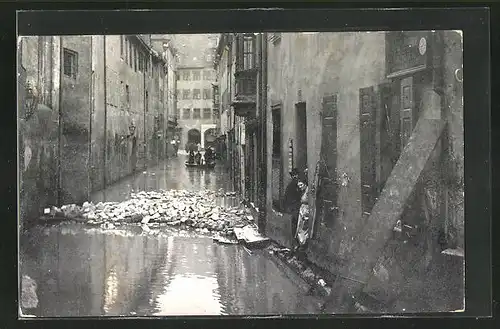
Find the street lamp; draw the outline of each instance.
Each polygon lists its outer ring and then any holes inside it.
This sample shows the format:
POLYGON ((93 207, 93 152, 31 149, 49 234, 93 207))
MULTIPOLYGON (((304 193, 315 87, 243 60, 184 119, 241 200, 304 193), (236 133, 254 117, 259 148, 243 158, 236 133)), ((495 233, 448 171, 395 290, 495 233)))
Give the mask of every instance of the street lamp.
POLYGON ((29 81, 27 81, 25 88, 25 100, 24 104, 25 108, 25 118, 26 120, 30 118, 34 113, 38 105, 38 92, 33 82, 29 81))

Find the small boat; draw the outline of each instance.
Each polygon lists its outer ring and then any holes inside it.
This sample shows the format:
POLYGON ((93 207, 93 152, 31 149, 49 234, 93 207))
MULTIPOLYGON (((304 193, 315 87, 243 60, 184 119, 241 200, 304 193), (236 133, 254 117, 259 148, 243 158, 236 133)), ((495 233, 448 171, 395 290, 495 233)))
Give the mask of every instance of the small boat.
POLYGON ((215 162, 205 163, 201 164, 191 163, 185 162, 186 167, 193 167, 203 169, 213 169, 215 166, 216 165, 215 162))

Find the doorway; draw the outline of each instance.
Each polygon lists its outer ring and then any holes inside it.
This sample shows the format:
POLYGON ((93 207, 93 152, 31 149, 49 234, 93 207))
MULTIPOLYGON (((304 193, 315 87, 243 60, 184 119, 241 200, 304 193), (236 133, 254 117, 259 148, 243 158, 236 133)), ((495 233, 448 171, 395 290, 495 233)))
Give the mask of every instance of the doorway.
POLYGON ((201 134, 199 130, 195 129, 192 129, 188 131, 187 138, 187 148, 190 149, 195 146, 201 143, 201 134))
MULTIPOLYGON (((296 143, 295 153, 296 167, 302 174, 306 168, 308 164, 307 157, 307 125, 306 106, 306 102, 300 102, 295 105, 296 111, 296 143)), ((306 179, 308 177, 303 177, 306 179)))

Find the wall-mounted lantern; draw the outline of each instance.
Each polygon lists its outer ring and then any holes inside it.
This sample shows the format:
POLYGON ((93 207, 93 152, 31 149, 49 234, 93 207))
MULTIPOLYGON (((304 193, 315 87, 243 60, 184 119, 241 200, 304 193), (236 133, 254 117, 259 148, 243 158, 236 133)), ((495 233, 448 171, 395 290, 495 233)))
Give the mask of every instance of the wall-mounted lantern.
POLYGON ((27 81, 25 91, 25 104, 24 102, 25 110, 25 119, 29 119, 34 113, 36 110, 38 105, 39 99, 38 91, 35 86, 31 81, 27 81))

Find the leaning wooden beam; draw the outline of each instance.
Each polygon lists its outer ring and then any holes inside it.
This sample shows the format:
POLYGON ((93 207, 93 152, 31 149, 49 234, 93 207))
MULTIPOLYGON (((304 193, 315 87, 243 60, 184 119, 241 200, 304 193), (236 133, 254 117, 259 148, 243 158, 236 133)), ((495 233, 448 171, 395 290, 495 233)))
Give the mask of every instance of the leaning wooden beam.
POLYGON ((390 176, 378 201, 375 205, 366 223, 351 245, 351 253, 347 267, 342 271, 345 278, 349 276, 350 280, 338 280, 334 292, 333 300, 328 301, 334 303, 337 311, 341 308, 341 312, 347 312, 353 301, 353 297, 363 289, 371 275, 374 267, 392 233, 392 230, 400 218, 409 199, 443 131, 445 124, 443 120, 430 118, 424 115, 419 119, 408 144, 403 151, 390 176))

